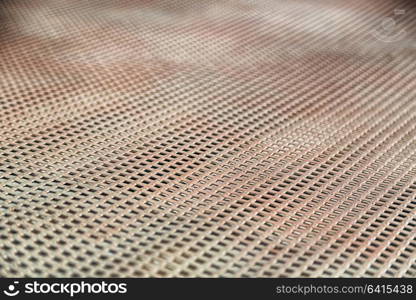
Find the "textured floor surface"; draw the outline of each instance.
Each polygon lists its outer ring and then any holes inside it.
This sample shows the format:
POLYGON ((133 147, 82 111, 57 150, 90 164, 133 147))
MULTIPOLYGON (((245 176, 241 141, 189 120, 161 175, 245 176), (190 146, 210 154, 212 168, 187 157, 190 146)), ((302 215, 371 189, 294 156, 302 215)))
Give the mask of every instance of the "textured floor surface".
POLYGON ((0 276, 117 276, 221 276, 232 277, 399 276, 416 277, 416 6, 414 1, 340 0, 211 1, 3 0, 0 4, 0 276))

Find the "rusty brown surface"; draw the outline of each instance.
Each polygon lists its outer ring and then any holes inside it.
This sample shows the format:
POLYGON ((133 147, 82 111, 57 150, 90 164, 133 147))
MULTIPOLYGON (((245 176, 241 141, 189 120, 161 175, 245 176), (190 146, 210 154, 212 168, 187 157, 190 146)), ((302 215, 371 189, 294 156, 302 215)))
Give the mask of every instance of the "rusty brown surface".
POLYGON ((287 277, 416 276, 416 201, 416 71, 415 5, 410 1, 314 1, 310 0, 280 1, 97 1, 9 1, 0 1, 0 276, 104 276, 166 276, 287 277))

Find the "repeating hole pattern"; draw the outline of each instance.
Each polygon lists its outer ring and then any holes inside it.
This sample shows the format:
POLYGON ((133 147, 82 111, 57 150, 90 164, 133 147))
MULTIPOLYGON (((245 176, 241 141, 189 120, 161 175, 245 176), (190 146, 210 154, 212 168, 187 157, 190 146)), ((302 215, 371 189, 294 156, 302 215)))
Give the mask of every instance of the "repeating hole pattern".
POLYGON ((66 1, 22 1, 0 1, 0 276, 115 276, 180 276, 275 277, 358 276, 379 277, 416 276, 416 69, 414 4, 410 1, 285 1, 134 1, 120 0, 66 1), (394 44, 376 40, 372 32, 398 7, 406 11, 398 24, 406 29, 406 35, 394 44))

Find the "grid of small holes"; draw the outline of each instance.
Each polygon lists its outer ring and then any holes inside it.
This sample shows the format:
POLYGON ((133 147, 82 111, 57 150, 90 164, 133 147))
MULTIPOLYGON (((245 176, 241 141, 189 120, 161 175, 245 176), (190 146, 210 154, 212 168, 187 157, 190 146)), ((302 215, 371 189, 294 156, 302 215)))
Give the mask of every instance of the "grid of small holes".
POLYGON ((0 102, 1 107, 0 170, 0 276, 307 276, 415 276, 416 145, 415 66, 414 53, 407 48, 416 27, 411 17, 411 1, 400 3, 409 12, 400 23, 407 29, 406 40, 388 45, 376 40, 369 33, 396 7, 389 0, 375 10, 374 1, 225 1, 151 1, 5 1, 1 3, 0 102))

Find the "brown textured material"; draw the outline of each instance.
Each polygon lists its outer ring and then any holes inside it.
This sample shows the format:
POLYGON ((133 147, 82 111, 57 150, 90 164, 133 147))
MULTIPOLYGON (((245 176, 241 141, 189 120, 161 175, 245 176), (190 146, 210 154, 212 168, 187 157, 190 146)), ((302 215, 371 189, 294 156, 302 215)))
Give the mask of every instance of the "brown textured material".
POLYGON ((416 23, 414 2, 367 0, 345 1, 282 0, 278 1, 121 1, 8 0, 0 2, 0 276, 13 276, 205 276, 248 277, 295 276, 309 277, 322 276, 416 276, 416 23))

